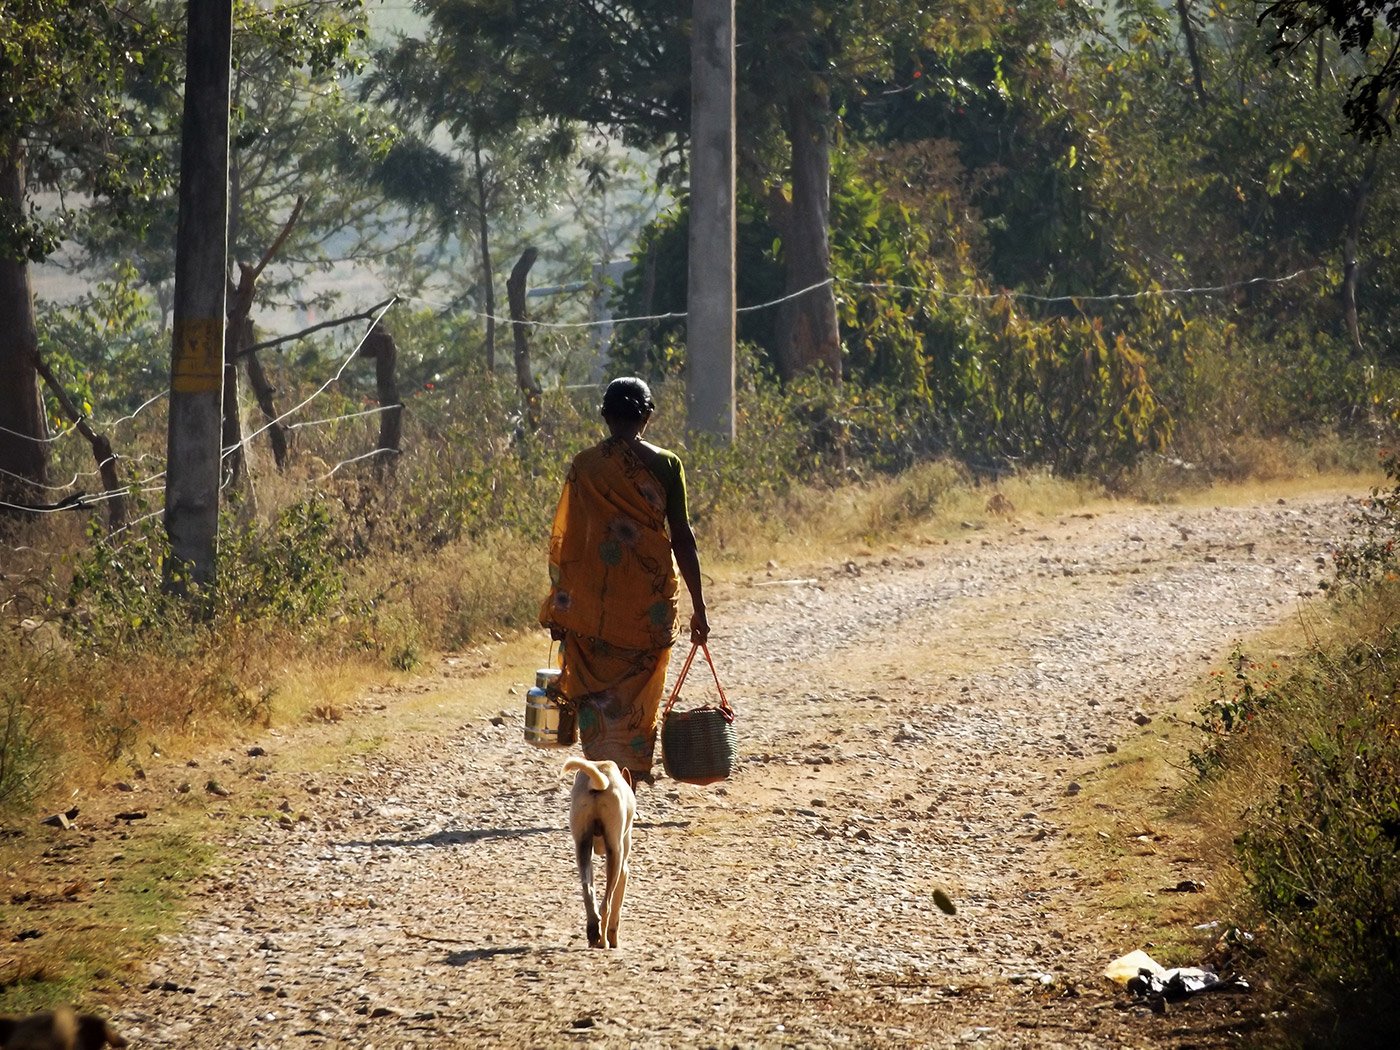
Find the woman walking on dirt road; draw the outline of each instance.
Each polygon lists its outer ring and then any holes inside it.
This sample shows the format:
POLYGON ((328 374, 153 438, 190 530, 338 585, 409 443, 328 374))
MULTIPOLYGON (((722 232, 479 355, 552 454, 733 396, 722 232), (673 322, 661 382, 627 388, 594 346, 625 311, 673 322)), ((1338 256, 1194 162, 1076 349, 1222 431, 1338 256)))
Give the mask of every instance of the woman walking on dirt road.
POLYGON ((562 645, 561 700, 576 713, 579 738, 585 755, 593 761, 612 760, 629 772, 633 783, 650 782, 657 723, 678 611, 678 569, 694 607, 689 629, 692 642, 704 644, 709 634, 696 541, 689 522, 684 470, 678 455, 642 440, 655 406, 646 382, 629 376, 613 380, 606 389, 600 410, 610 436, 573 459, 553 522, 549 556, 551 590, 541 610, 540 621, 562 645))

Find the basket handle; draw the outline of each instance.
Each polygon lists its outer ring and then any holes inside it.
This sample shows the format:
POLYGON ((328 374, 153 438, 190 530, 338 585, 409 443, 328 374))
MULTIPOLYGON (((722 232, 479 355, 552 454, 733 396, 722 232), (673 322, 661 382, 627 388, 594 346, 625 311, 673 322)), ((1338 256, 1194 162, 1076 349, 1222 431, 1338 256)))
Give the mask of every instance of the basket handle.
POLYGON ((715 668, 708 646, 702 643, 695 643, 691 648, 682 667, 662 715, 663 720, 668 715, 679 698, 681 688, 689 672, 697 651, 702 651, 711 670, 720 699, 719 709, 729 723, 734 721, 735 713, 728 700, 715 668))

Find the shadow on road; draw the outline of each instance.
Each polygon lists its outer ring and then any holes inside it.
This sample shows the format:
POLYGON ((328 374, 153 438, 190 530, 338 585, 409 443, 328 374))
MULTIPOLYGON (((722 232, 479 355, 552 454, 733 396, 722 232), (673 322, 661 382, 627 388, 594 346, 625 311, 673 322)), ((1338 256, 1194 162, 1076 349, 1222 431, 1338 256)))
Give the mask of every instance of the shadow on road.
MULTIPOLYGON (((371 840, 358 840, 342 843, 343 847, 398 848, 431 847, 446 847, 472 844, 483 840, 500 839, 518 839, 536 835, 549 834, 568 835, 567 827, 531 827, 443 830, 421 838, 383 838, 371 840)), ((690 820, 670 820, 656 822, 636 821, 636 829, 682 828, 690 826, 690 820)))
POLYGON ((389 848, 434 847, 469 845, 480 841, 494 839, 515 839, 544 834, 568 834, 563 826, 551 827, 495 828, 481 829, 443 830, 421 838, 386 838, 352 841, 341 844, 347 847, 389 848))
POLYGON ((502 946, 496 947, 465 949, 448 953, 444 960, 447 965, 457 967, 505 956, 521 956, 529 954, 533 949, 525 946, 502 946))

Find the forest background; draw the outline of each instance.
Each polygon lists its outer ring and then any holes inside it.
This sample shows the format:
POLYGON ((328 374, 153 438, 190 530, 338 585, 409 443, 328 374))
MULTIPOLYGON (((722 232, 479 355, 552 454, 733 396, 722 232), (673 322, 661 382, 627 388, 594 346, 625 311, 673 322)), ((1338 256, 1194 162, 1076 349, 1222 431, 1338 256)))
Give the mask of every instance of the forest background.
MULTIPOLYGON (((1118 497, 1160 500, 1217 481, 1390 466, 1400 385, 1400 155, 1389 131, 1393 35, 1381 19, 1359 40, 1333 14, 1376 5, 1127 0, 912 4, 893 0, 739 0, 739 436, 732 446, 684 432, 689 0, 236 3, 228 343, 240 351, 227 379, 219 576, 201 617, 165 592, 162 504, 183 48, 183 4, 20 2, 0 6, 0 587, 0 806, 15 813, 53 801, 58 787, 142 760, 143 750, 313 713, 304 683, 328 666, 409 670, 434 654, 532 626, 540 597, 540 555, 567 460, 595 434, 599 378, 624 371, 645 375, 658 391, 657 441, 685 449, 697 529, 713 565, 766 557, 797 534, 823 543, 876 537, 1013 479, 1063 478, 1118 497), (536 270, 528 326, 507 322, 507 273, 536 270)), ((1331 959, 1327 987, 1374 996, 1385 982, 1363 957, 1400 971, 1400 883, 1388 821, 1398 816, 1392 682, 1371 729, 1365 791, 1354 808, 1371 878, 1364 890, 1323 893, 1297 863, 1242 846, 1256 905, 1331 959), (1317 901, 1338 900, 1335 927, 1322 928, 1317 901), (1363 913, 1378 919, 1362 938, 1345 931, 1363 913)), ((1372 655, 1382 678, 1395 652, 1394 494, 1381 494, 1339 567, 1373 615, 1335 644, 1372 655)), ((1240 692, 1210 707, 1201 776, 1221 776, 1250 713, 1289 706, 1242 675, 1240 692)), ((1260 814, 1285 828, 1308 794, 1260 814)), ((1296 785, 1357 774, 1330 767, 1284 780, 1296 785)), ((1285 755, 1300 732, 1285 726, 1268 746, 1285 755)))

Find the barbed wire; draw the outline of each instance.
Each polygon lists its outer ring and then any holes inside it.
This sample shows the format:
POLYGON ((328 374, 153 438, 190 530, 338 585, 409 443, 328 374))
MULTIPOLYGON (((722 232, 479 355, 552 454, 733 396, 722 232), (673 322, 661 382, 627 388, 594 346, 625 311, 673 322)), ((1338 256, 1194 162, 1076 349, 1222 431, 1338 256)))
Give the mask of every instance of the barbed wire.
POLYGON ((75 430, 77 425, 73 423, 52 435, 42 437, 38 437, 11 429, 0 425, 0 432, 37 444, 50 444, 56 442, 75 430))
MULTIPOLYGON (((1114 303, 1150 298, 1221 294, 1255 285, 1288 283, 1320 268, 1306 267, 1284 276, 1252 278, 1223 284, 1147 289, 1129 293, 1049 296, 1009 290, 981 293, 955 292, 931 285, 923 286, 889 282, 865 282, 831 276, 783 296, 735 309, 742 314, 772 309, 829 286, 914 292, 951 300, 982 301, 1013 299, 1052 304, 1097 302, 1114 303)), ((262 434, 305 408, 338 382, 387 312, 398 303, 420 303, 444 311, 458 308, 424 297, 395 294, 377 307, 365 332, 333 373, 307 397, 220 451, 221 462, 262 434)), ((164 469, 119 489, 80 494, 50 506, 36 507, 0 501, 0 507, 47 515, 86 508, 132 493, 164 492, 164 486, 152 485, 168 474, 164 469)), ((461 311, 483 320, 555 330, 576 330, 687 319, 689 311, 675 311, 578 322, 518 320, 482 311, 461 311)), ((288 431, 379 414, 402 406, 384 405, 339 415, 287 424, 288 431)), ((72 480, 62 485, 36 483, 0 467, 0 474, 23 481, 48 492, 72 488, 81 478, 101 475, 99 470, 75 473, 72 480)), ((169 393, 165 390, 146 400, 131 413, 97 425, 108 429, 132 420, 169 393)), ((52 444, 78 429, 76 422, 50 436, 38 438, 0 426, 0 432, 44 444, 52 444)), ((344 467, 393 450, 377 449, 342 460, 315 481, 326 480, 344 467)), ((130 528, 160 512, 152 512, 112 532, 109 536, 130 528)), ((231 483, 230 471, 220 489, 231 483)), ((144 454, 132 462, 140 462, 151 454, 144 454)))
POLYGON ((579 322, 556 322, 525 319, 517 322, 510 317, 493 314, 487 312, 454 307, 450 304, 415 296, 402 296, 400 301, 421 303, 439 310, 456 310, 467 315, 483 320, 489 320, 499 325, 520 324, 529 327, 551 329, 581 329, 607 326, 622 323, 649 323, 663 320, 680 319, 686 317, 686 312, 672 312, 607 320, 598 320, 579 322))
POLYGON ((47 551, 27 545, 7 547, 6 549, 14 553, 31 553, 38 554, 50 559, 56 560, 62 558, 64 555, 60 553, 47 551))
POLYGON ((378 448, 341 461, 324 474, 318 476, 311 480, 318 481, 323 481, 328 479, 336 473, 343 467, 385 454, 399 454, 399 450, 387 448, 378 448))
POLYGON ((1289 282, 1321 268, 1314 266, 1300 269, 1290 274, 1277 277, 1257 277, 1220 285, 1151 289, 1128 293, 1046 296, 1033 293, 1005 290, 993 293, 965 293, 951 292, 932 286, 920 286, 881 282, 862 282, 839 278, 836 283, 851 287, 918 292, 946 299, 984 301, 1007 299, 1026 300, 1049 304, 1097 302, 1124 302, 1156 297, 1172 297, 1207 294, 1220 294, 1259 284, 1280 284, 1289 282))
POLYGON ((72 510, 86 509, 94 505, 106 502, 129 494, 129 488, 118 490, 108 490, 94 494, 78 493, 66 499, 50 505, 35 505, 17 504, 0 499, 0 507, 39 515, 62 513, 72 510))
MULTIPOLYGON (((38 514, 62 513, 71 510, 80 510, 135 492, 146 494, 166 491, 165 487, 150 484, 165 477, 168 471, 162 470, 118 489, 76 494, 68 500, 58 502, 51 506, 40 506, 0 501, 0 507, 38 514)), ((288 430, 320 425, 377 414, 403 406, 389 405, 289 425, 288 430)), ((33 482, 16 473, 0 468, 0 473, 24 482, 35 488, 57 491, 72 487, 79 478, 99 475, 99 471, 79 472, 67 485, 50 485, 33 482)), ((221 460, 262 432, 264 427, 236 444, 222 448, 221 460)), ((339 462, 328 474, 314 480, 321 480, 348 464, 369 456, 358 456, 339 462)), ((220 486, 221 490, 226 488, 233 477, 231 471, 220 486)), ((150 453, 137 457, 137 461, 149 458, 150 453)), ((368 455, 374 455, 388 450, 381 449, 368 455)), ((6 548, 17 552, 22 548, 6 548)), ((115 455, 112 459, 123 458, 115 455)))
POLYGON ((98 464, 98 469, 92 471, 76 472, 69 482, 61 484, 50 484, 37 482, 23 475, 8 470, 0 467, 0 475, 10 477, 21 481, 34 488, 52 491, 61 491, 75 486, 82 477, 100 476, 101 468, 122 458, 118 455, 114 454, 98 464))
MULTIPOLYGON (((94 493, 80 493, 51 505, 18 504, 0 499, 0 508, 42 515, 85 509, 135 492, 144 493, 164 492, 164 486, 152 486, 153 482, 165 477, 169 471, 163 470, 118 489, 104 490, 94 493)), ((362 347, 364 342, 396 300, 392 298, 384 303, 350 353, 346 355, 333 375, 302 401, 244 437, 238 442, 221 450, 221 462, 258 436, 311 403, 341 378, 362 347)), ((378 407, 293 425, 289 428, 317 425, 375 414, 396 406, 378 407)), ((91 472, 79 472, 68 485, 57 486, 37 483, 0 467, 0 472, 40 489, 56 491, 72 487, 80 477, 90 476, 91 472)), ((111 537, 154 515, 147 515, 108 533, 111 537)), ((131 418, 160 398, 156 397, 148 400, 127 418, 131 418)), ((356 457, 332 467, 332 473, 349 463, 364 457, 356 457)), ((228 472, 219 489, 225 489, 232 479, 232 472, 228 472)))
MULTIPOLYGON (((519 324, 529 327, 566 330, 593 328, 686 319, 689 311, 673 311, 655 314, 575 322, 562 322, 522 319, 518 321, 509 316, 504 316, 468 309, 460 312, 501 325, 519 324)), ((835 279, 828 277, 806 287, 767 302, 737 308, 735 313, 745 313, 768 309, 804 296, 817 289, 831 285, 835 279)), ((454 309, 451 305, 420 297, 400 296, 401 301, 423 303, 441 310, 454 309)))
POLYGON ((134 420, 147 408, 156 402, 169 395, 169 390, 167 389, 159 392, 140 405, 131 413, 108 422, 92 420, 92 424, 95 428, 104 429, 114 428, 122 423, 134 420))
MULTIPOLYGON (((913 285, 891 282, 865 282, 844 278, 830 277, 766 302, 736 308, 736 313, 742 314, 771 309, 833 284, 859 288, 918 292, 950 300, 993 301, 1007 298, 1051 304, 1098 302, 1126 302, 1155 297, 1171 297, 1223 293, 1260 284, 1278 284, 1290 282, 1321 267, 1305 267, 1290 274, 1276 277, 1257 277, 1223 284, 1139 290, 1135 292, 1050 296, 1011 290, 984 293, 954 292, 932 285, 913 285)), ((530 327, 558 330, 576 330, 687 319, 689 311, 676 311, 574 322, 549 321, 525 319, 517 321, 508 316, 473 310, 464 310, 467 315, 503 325, 520 324, 530 327)), ((368 330, 378 324, 387 310, 398 302, 419 303, 444 311, 458 309, 451 304, 423 297, 395 294, 381 307, 368 330)), ((52 435, 40 438, 0 426, 0 432, 37 443, 54 443, 76 430, 76 422, 52 435)), ((94 426, 108 428, 133 420, 144 410, 169 393, 162 390, 132 412, 109 422, 90 420, 94 426)))
POLYGON ((262 426, 251 432, 238 443, 221 454, 221 460, 231 454, 234 449, 247 446, 254 438, 281 422, 313 401, 332 385, 339 380, 351 363, 359 353, 365 341, 378 325, 385 314, 399 299, 396 295, 384 303, 354 347, 341 363, 335 373, 308 396, 296 405, 267 422, 262 426))
POLYGON ((147 407, 168 395, 169 391, 165 389, 150 398, 131 413, 108 422, 99 421, 85 415, 52 435, 42 438, 16 431, 0 425, 0 432, 39 444, 54 443, 76 430, 82 418, 96 429, 111 429, 125 422, 136 419, 147 407))
POLYGON ((376 406, 376 407, 336 416, 288 424, 285 429, 292 430, 337 422, 345 420, 379 414, 404 407, 398 404, 376 406))
MULTIPOLYGON (((104 541, 110 544, 113 538, 151 519, 164 513, 164 506, 158 509, 143 515, 109 531, 104 538, 104 541)), ((137 541, 135 539, 113 547, 114 551, 120 551, 126 549, 137 541)))

